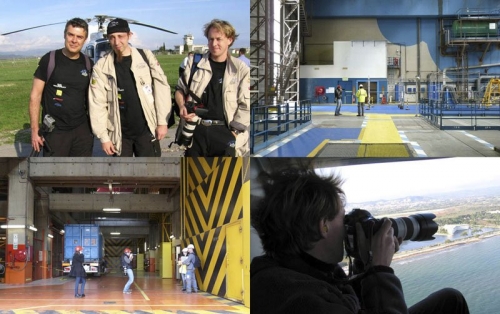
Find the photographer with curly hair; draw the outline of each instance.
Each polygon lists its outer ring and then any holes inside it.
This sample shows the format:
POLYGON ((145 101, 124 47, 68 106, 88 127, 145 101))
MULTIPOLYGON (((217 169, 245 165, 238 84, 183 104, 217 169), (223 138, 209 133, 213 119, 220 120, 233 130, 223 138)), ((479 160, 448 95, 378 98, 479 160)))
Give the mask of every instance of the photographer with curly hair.
POLYGON ((452 289, 442 289, 408 309, 406 304, 401 283, 390 266, 394 253, 399 248, 400 240, 396 239, 390 220, 385 219, 379 230, 375 232, 368 243, 360 224, 355 225, 358 237, 359 257, 372 256, 367 260, 362 260, 366 267, 363 272, 349 278, 338 264, 343 259, 345 227, 344 222, 345 208, 345 195, 341 187, 342 179, 337 176, 321 177, 312 170, 303 168, 280 171, 270 174, 264 172, 260 175, 264 196, 252 210, 251 216, 252 224, 260 238, 265 255, 254 258, 251 264, 251 313, 419 313, 469 313, 466 301, 459 291, 452 289))

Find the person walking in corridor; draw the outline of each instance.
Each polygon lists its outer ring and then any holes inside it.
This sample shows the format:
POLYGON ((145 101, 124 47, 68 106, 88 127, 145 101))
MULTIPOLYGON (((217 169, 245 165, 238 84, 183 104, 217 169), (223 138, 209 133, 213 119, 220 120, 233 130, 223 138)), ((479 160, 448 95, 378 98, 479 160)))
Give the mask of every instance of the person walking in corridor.
POLYGON ((360 84, 359 87, 358 91, 356 92, 356 96, 358 100, 358 112, 357 116, 364 116, 364 108, 365 100, 367 96, 367 93, 362 84, 360 84))
POLYGON ((131 286, 134 281, 134 276, 132 266, 133 254, 132 254, 130 249, 129 248, 125 248, 123 254, 121 258, 121 262, 122 266, 126 272, 129 279, 125 285, 123 291, 124 294, 131 294, 130 286, 131 286))

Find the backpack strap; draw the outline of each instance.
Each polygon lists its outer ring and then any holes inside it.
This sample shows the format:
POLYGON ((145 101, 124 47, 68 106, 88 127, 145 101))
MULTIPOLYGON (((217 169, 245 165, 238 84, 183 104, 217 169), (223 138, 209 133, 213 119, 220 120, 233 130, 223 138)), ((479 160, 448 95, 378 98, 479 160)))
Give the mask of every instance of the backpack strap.
POLYGON ((48 83, 53 72, 55 67, 55 50, 51 50, 49 54, 49 61, 47 69, 47 76, 46 83, 48 83))
MULTIPOLYGON (((52 75, 55 68, 55 50, 51 50, 49 54, 49 61, 47 69, 47 76, 46 83, 49 82, 50 78, 52 75)), ((86 68, 90 76, 91 68, 92 68, 91 64, 90 59, 87 55, 82 53, 84 57, 85 61, 86 68)))
POLYGON ((204 55, 197 53, 199 54, 194 54, 193 59, 193 63, 191 67, 191 71, 189 77, 188 82, 186 82, 185 77, 186 76, 182 75, 182 80, 188 90, 188 94, 198 103, 202 103, 201 99, 195 94, 191 91, 190 86, 192 82, 193 76, 196 71, 198 68, 198 64, 201 60, 203 56, 204 55))
POLYGON ((149 61, 143 49, 137 48, 138 52, 139 52, 146 63, 151 70, 149 63, 149 61))

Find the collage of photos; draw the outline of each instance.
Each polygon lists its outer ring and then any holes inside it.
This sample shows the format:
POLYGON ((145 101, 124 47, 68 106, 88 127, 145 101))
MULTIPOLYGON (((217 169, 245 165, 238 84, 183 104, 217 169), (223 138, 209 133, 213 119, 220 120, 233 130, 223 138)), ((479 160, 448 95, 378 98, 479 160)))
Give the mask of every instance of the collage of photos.
POLYGON ((0 313, 239 313, 246 314, 335 313, 486 314, 498 312, 497 262, 500 256, 500 156, 500 6, 494 0, 438 3, 428 0, 416 3, 310 0, 179 0, 117 3, 91 0, 77 5, 58 0, 47 3, 30 0, 0 6, 0 313))

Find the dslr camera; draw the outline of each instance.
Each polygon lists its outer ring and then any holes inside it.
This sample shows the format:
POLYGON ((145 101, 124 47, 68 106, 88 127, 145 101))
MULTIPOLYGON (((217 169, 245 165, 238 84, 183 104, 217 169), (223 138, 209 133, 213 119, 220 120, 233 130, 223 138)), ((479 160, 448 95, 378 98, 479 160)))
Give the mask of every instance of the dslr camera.
MULTIPOLYGON (((388 218, 392 222, 392 226, 395 236, 404 240, 419 241, 426 241, 435 239, 433 235, 438 231, 438 224, 434 221, 435 215, 431 213, 423 213, 398 218, 388 218)), ((370 237, 379 230, 383 223, 383 219, 376 219, 366 210, 355 208, 350 213, 346 214, 344 219, 345 229, 345 249, 348 256, 355 258, 360 258, 357 241, 356 227, 356 223, 360 223, 366 237, 370 237)))
POLYGON ((192 101, 189 101, 184 104, 189 114, 194 113, 199 117, 194 121, 184 121, 182 128, 177 130, 176 138, 176 142, 179 146, 187 148, 191 145, 192 137, 196 127, 200 122, 203 117, 208 113, 208 109, 205 108, 203 104, 198 104, 192 101))

